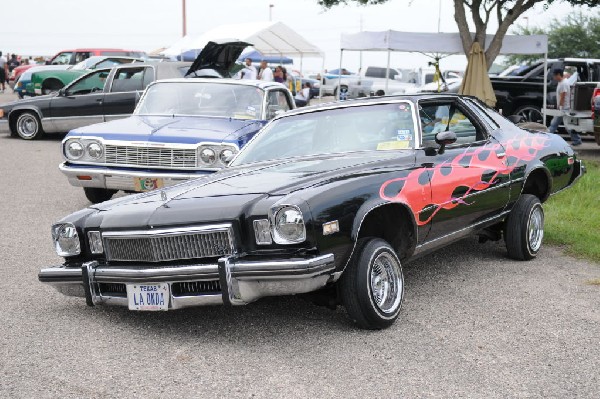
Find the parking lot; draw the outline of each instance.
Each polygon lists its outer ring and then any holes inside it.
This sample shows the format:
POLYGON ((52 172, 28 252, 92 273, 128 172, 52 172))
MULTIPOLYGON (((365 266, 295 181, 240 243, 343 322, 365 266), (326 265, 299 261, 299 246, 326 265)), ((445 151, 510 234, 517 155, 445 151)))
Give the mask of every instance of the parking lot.
MULTIPOLYGON (((600 286, 591 283, 600 279, 600 265, 565 256, 558 248, 545 246, 536 260, 524 263, 507 259, 503 242, 479 245, 476 239, 467 239, 405 266, 406 292, 404 307, 397 323, 387 330, 372 332, 355 329, 340 307, 337 311, 315 306, 299 298, 268 298, 243 308, 209 307, 161 313, 136 313, 113 307, 88 308, 83 299, 66 297, 37 281, 38 269, 61 262, 52 249, 49 226, 60 218, 89 204, 80 188, 71 187, 58 170, 61 136, 30 142, 2 135, 0 141, 1 224, 0 311, 0 398, 239 397, 484 397, 597 397, 600 384, 600 286)), ((586 142, 584 151, 595 151, 595 143, 586 142)))

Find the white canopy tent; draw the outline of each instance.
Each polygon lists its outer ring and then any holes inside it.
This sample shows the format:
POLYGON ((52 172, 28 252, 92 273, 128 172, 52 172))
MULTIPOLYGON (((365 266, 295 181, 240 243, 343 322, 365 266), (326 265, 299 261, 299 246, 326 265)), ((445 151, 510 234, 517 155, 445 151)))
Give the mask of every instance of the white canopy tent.
MULTIPOLYGON (((254 48, 266 56, 277 56, 300 57, 300 70, 302 70, 302 62, 304 57, 308 57, 323 58, 323 66, 324 64, 324 53, 316 46, 305 39, 295 31, 281 22, 255 22, 249 23, 223 25, 208 31, 201 35, 187 40, 179 40, 184 43, 176 43, 172 46, 174 51, 181 50, 200 49, 204 47, 209 40, 234 39, 247 42, 252 43, 254 48)), ((172 50, 170 48, 162 52, 166 55, 171 55, 172 50)))
MULTIPOLYGON (((391 30, 377 32, 367 31, 351 34, 341 34, 340 70, 342 68, 343 51, 388 51, 387 66, 389 71, 390 63, 390 52, 395 51, 446 54, 465 54, 459 33, 431 33, 403 32, 391 30)), ((544 82, 547 82, 547 63, 548 41, 546 35, 506 35, 503 40, 500 52, 501 55, 518 54, 544 54, 544 82)), ((543 112, 545 121, 547 89, 547 84, 544 84, 543 112)), ((486 50, 493 39, 493 35, 486 35, 486 50)))

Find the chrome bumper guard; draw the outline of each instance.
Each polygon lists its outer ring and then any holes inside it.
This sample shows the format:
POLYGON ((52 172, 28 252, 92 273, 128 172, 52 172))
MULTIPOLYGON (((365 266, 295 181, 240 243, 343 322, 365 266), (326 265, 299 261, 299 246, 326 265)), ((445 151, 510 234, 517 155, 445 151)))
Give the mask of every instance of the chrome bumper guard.
POLYGON ((70 184, 76 187, 90 187, 131 191, 135 191, 134 178, 158 178, 163 179, 165 186, 173 185, 188 180, 205 177, 207 175, 213 173, 213 171, 199 171, 203 173, 183 173, 175 171, 171 172, 149 172, 145 169, 139 170, 116 170, 100 165, 96 167, 73 167, 65 163, 60 163, 59 170, 67 177, 70 184), (90 179, 84 180, 80 180, 77 176, 86 176, 90 179))
POLYGON ((214 280, 220 280, 222 293, 217 294, 174 296, 171 288, 169 309, 176 309, 197 306, 223 304, 244 305, 266 296, 290 295, 311 292, 324 286, 332 279, 335 267, 333 253, 305 259, 262 261, 242 261, 233 257, 219 259, 218 264, 157 268, 100 266, 96 261, 84 263, 81 268, 69 268, 62 265, 43 269, 39 273, 38 277, 40 282, 51 285, 66 296, 85 297, 89 306, 102 304, 128 306, 128 298, 121 296, 107 296, 102 294, 98 288, 99 283, 142 283, 165 282, 170 285, 174 283, 214 280))

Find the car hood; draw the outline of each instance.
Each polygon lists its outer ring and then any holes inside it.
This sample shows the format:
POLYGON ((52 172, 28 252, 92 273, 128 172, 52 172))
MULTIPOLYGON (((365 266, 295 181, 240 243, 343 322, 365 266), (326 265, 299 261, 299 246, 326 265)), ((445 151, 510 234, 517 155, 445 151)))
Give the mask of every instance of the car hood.
POLYGON ((214 70, 222 77, 231 77, 230 71, 241 54, 244 49, 252 44, 240 41, 223 41, 219 42, 209 41, 192 64, 187 72, 185 76, 193 74, 198 77, 201 70, 214 70))
POLYGON ((170 143, 196 144, 204 141, 217 142, 231 140, 235 141, 242 136, 258 131, 265 123, 264 121, 235 119, 231 118, 203 117, 189 116, 184 117, 174 116, 144 116, 134 115, 127 118, 104 123, 95 124, 73 130, 67 136, 88 136, 100 137, 107 140, 139 141, 170 143))
POLYGON ((51 93, 51 94, 40 96, 31 97, 27 97, 23 99, 10 102, 6 103, 0 104, 0 108, 5 109, 5 112, 19 106, 28 105, 32 104, 33 105, 45 104, 44 100, 45 101, 49 100, 57 96, 58 93, 51 93))
POLYGON ((206 177, 190 181, 168 188, 133 196, 122 198, 91 206, 100 211, 98 215, 101 219, 100 229, 139 228, 143 227, 230 221, 249 215, 253 205, 262 199, 270 197, 280 198, 285 195, 298 192, 303 189, 326 184, 335 181, 385 170, 391 160, 396 165, 404 159, 408 167, 412 166, 415 154, 411 150, 399 155, 397 152, 357 153, 333 157, 327 156, 290 160, 281 160, 265 163, 226 169, 206 177))

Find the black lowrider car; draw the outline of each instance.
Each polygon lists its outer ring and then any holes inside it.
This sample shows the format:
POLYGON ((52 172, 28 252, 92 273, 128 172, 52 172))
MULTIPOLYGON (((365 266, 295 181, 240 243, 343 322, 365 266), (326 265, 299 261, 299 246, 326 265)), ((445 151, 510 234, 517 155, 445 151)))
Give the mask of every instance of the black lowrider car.
POLYGON ((274 119, 236 156, 230 167, 207 177, 161 190, 106 202, 74 213, 52 226, 52 236, 57 253, 65 258, 64 264, 40 270, 39 279, 66 294, 85 296, 88 305, 111 304, 128 306, 132 310, 166 310, 209 304, 245 305, 265 296, 333 292, 359 327, 375 329, 390 326, 399 315, 405 289, 401 263, 474 233, 484 239, 505 240, 509 256, 522 260, 533 259, 541 248, 544 230, 543 203, 549 196, 572 185, 586 171, 567 143, 557 135, 523 130, 473 98, 448 95, 421 95, 398 97, 383 97, 316 106, 288 112, 274 119))

